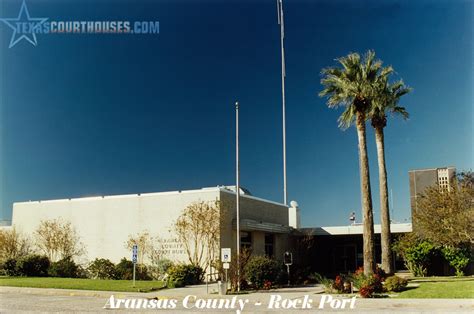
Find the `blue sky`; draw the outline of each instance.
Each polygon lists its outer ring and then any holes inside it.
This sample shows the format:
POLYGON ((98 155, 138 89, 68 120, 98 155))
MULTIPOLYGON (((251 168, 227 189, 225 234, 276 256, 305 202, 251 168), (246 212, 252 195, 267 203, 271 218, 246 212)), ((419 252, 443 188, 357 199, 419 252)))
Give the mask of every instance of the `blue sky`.
MULTIPOLYGON (((12 202, 17 201, 189 189, 234 183, 234 101, 241 102, 241 184, 260 197, 282 202, 281 107, 279 37, 275 1, 75 1, 29 0, 27 4, 31 16, 62 20, 159 20, 160 35, 38 35, 38 47, 24 41, 8 49, 12 31, 4 24, 0 24, 0 219, 11 219, 12 202)), ((393 190, 395 220, 402 221, 410 217, 408 175, 410 169, 452 165, 460 169, 473 169, 473 71, 473 1, 311 1, 285 0, 287 77, 288 197, 301 205, 303 226, 347 225, 349 213, 354 210, 360 218, 360 197, 356 134, 354 128, 342 131, 336 127, 340 110, 330 110, 318 96, 321 69, 335 64, 334 59, 350 52, 362 52, 372 48, 385 63, 393 65, 399 76, 415 90, 401 101, 411 114, 410 120, 390 119, 385 131, 389 189, 393 190)), ((368 143, 375 218, 379 222, 378 173, 373 131, 368 126, 368 143)), ((0 17, 17 17, 21 4, 19 0, 0 2, 0 17)))

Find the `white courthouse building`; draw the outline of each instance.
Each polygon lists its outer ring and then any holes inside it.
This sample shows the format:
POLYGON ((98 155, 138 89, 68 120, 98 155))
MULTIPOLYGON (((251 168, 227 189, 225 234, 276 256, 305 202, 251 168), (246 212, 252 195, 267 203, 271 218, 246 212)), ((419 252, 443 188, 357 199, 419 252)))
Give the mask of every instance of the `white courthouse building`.
MULTIPOLYGON (((107 258, 116 263, 123 257, 131 259, 131 252, 124 246, 129 236, 147 231, 151 236, 159 238, 162 244, 164 255, 171 260, 186 262, 187 256, 182 244, 173 231, 173 225, 185 208, 193 202, 206 201, 225 201, 229 206, 220 227, 220 246, 231 248, 235 253, 236 243, 236 224, 235 187, 220 186, 194 190, 80 198, 38 201, 17 202, 13 204, 12 226, 23 233, 32 236, 41 221, 60 218, 64 221, 69 221, 75 228, 86 250, 83 260, 90 261, 96 258, 107 258)), ((299 212, 297 208, 252 196, 247 190, 240 189, 240 225, 242 246, 251 246, 254 254, 266 254, 280 259, 289 247, 289 235, 292 229, 299 227, 299 212)))

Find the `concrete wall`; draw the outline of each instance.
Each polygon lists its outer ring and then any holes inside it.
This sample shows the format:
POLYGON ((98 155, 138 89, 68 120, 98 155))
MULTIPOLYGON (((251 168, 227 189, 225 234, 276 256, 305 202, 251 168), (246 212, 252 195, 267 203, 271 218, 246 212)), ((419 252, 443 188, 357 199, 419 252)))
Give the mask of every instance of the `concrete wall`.
POLYGON ((146 230, 153 236, 157 236, 166 242, 168 258, 178 261, 186 261, 187 257, 180 243, 176 241, 176 237, 171 231, 174 222, 182 212, 185 207, 194 201, 212 201, 218 199, 220 194, 219 188, 176 192, 169 192, 134 195, 109 196, 101 197, 15 203, 13 207, 13 225, 23 232, 31 235, 37 228, 41 220, 60 218, 73 224, 85 246, 87 251, 83 259, 90 261, 98 257, 103 258, 108 258, 114 262, 118 262, 123 256, 131 260, 131 252, 124 247, 129 235, 134 235, 146 230))
MULTIPOLYGON (((42 220, 61 218, 62 220, 72 222, 86 248, 86 253, 80 261, 90 261, 96 258, 107 258, 117 263, 123 256, 131 260, 131 252, 124 246, 129 236, 146 231, 152 236, 160 239, 165 247, 166 257, 174 261, 188 261, 187 257, 182 244, 172 231, 173 224, 187 206, 194 201, 211 201, 220 200, 223 208, 221 230, 221 247, 230 247, 235 254, 236 242, 235 228, 232 224, 236 217, 235 202, 235 193, 223 188, 216 187, 189 191, 140 194, 57 200, 14 203, 12 220, 17 229, 27 234, 32 235, 42 220)), ((241 219, 249 219, 288 226, 288 208, 284 205, 249 196, 241 195, 241 219)), ((264 254, 264 232, 254 232, 253 238, 254 254, 264 254)), ((274 251, 280 256, 287 247, 287 235, 277 235, 275 241, 274 251)))

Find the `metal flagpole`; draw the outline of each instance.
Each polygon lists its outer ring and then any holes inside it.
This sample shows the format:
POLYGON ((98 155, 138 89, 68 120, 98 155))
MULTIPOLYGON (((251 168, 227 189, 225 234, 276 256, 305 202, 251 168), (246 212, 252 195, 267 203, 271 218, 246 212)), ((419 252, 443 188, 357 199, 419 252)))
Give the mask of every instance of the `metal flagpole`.
POLYGON ((236 115, 236 231, 237 245, 236 249, 237 267, 237 289, 240 293, 240 201, 239 203, 240 195, 240 174, 239 151, 239 103, 237 102, 235 103, 236 115))
POLYGON ((281 55, 281 73, 282 95, 282 121, 283 139, 283 166, 284 204, 287 205, 287 182, 286 159, 286 124, 285 91, 285 79, 286 75, 285 64, 284 41, 284 20, 283 7, 282 0, 277 0, 278 19, 278 23, 280 26, 280 33, 281 55))

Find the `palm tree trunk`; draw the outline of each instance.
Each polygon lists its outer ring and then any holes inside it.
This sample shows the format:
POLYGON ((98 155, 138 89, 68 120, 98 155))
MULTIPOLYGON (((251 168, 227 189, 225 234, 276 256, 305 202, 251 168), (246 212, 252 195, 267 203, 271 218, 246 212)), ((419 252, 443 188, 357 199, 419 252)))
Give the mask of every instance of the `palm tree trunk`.
POLYGON ((356 123, 358 138, 359 162, 360 173, 361 191, 363 218, 363 248, 364 272, 367 276, 371 274, 375 271, 374 248, 374 237, 373 214, 371 193, 369 167, 366 140, 365 113, 357 112, 356 123))
POLYGON ((375 134, 377 150, 379 173, 379 184, 381 208, 381 239, 382 261, 382 269, 388 274, 393 274, 393 266, 391 246, 390 216, 389 212, 388 189, 384 147, 384 136, 383 127, 379 126, 375 128, 375 134))

